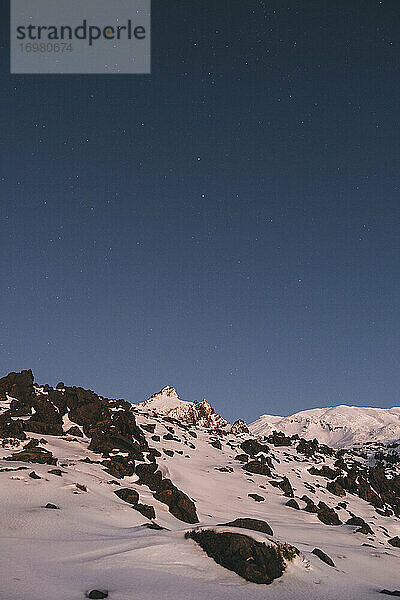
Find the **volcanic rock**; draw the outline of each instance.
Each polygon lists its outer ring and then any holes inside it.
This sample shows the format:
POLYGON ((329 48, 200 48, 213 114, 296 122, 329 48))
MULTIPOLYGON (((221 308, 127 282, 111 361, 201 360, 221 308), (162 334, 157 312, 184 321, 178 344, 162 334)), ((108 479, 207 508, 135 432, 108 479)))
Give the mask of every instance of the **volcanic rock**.
POLYGON ((317 548, 315 548, 312 552, 312 554, 316 555, 321 560, 330 566, 335 567, 335 563, 333 561, 326 553, 321 550, 317 548))
POLYGON ((138 504, 139 500, 139 496, 138 492, 132 489, 128 488, 123 488, 114 491, 114 494, 124 501, 134 506, 138 504))
POLYGON ((203 530, 197 531, 193 530, 185 534, 185 538, 193 539, 199 544, 209 557, 213 558, 217 563, 230 570, 235 572, 248 581, 261 584, 268 584, 282 575, 286 567, 285 561, 279 548, 261 543, 246 535, 228 532, 221 533, 211 530, 203 530))
POLYGON ((233 521, 222 524, 219 526, 227 526, 234 527, 243 528, 264 533, 272 536, 273 532, 270 526, 265 521, 257 519, 249 518, 238 518, 233 521))

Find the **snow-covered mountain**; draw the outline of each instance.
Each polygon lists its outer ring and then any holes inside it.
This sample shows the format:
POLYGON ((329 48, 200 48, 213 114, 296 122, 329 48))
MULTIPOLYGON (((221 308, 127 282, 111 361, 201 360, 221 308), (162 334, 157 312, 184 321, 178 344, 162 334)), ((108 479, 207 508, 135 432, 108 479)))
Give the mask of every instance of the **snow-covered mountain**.
POLYGON ((261 436, 268 435, 274 430, 284 432, 287 436, 296 434, 307 439, 315 438, 320 442, 338 448, 346 447, 378 441, 387 442, 400 439, 400 406, 387 409, 340 405, 333 407, 312 409, 299 412, 287 417, 282 417, 267 415, 263 415, 249 426, 251 432, 255 435, 261 436))
POLYGON ((135 406, 123 400, 109 400, 81 387, 36 385, 30 370, 0 378, 0 600, 23 600, 105 598, 112 600, 186 600, 193 597, 197 600, 294 600, 377 600, 382 594, 399 595, 400 497, 400 465, 397 453, 388 461, 365 453, 363 448, 338 450, 297 435, 270 433, 265 440, 248 434, 243 423, 221 428, 201 425, 201 419, 191 423, 174 411, 183 407, 172 387, 135 406))
POLYGON ((155 394, 145 401, 136 405, 137 408, 141 408, 154 413, 167 416, 175 419, 179 419, 189 424, 214 429, 222 429, 230 426, 230 424, 218 414, 214 410, 206 400, 190 402, 180 399, 175 389, 170 386, 165 386, 162 390, 155 394))

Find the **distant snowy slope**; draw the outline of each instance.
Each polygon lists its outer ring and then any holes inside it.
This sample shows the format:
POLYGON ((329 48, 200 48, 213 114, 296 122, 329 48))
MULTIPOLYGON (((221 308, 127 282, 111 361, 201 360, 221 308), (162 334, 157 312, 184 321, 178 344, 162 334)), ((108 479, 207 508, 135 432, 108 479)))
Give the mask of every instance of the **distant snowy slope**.
POLYGON ((287 417, 280 417, 269 415, 263 415, 248 427, 254 435, 268 435, 274 430, 281 431, 288 435, 296 434, 307 439, 317 438, 319 442, 336 447, 348 447, 359 443, 396 440, 400 438, 400 406, 387 409, 340 405, 335 407, 321 408, 302 411, 287 417))

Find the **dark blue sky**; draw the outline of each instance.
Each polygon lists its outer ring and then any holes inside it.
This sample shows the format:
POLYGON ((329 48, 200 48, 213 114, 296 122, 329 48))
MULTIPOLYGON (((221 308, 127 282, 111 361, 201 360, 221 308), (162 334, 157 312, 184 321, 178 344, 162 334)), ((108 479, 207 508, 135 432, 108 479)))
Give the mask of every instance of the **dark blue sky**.
POLYGON ((261 413, 289 414, 298 410, 341 403, 387 407, 399 404, 399 195, 400 175, 399 98, 400 14, 398 1, 325 1, 152 0, 152 75, 9 76, 8 5, 1 0, 0 175, 0 373, 32 367, 37 381, 87 386, 106 396, 139 402, 169 383, 186 399, 206 399, 227 418, 253 420, 261 413))

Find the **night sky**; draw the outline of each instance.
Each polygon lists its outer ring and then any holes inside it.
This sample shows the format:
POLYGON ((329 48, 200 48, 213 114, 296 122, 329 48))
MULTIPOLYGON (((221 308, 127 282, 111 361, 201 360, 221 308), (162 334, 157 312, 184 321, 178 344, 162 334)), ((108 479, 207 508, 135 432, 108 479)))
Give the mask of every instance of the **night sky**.
POLYGON ((39 383, 82 385, 104 395, 139 402, 166 385, 173 385, 184 400, 206 399, 227 418, 253 420, 263 413, 288 414, 307 408, 340 404, 388 407, 399 404, 399 276, 400 104, 399 100, 400 18, 399 1, 358 1, 152 0, 152 75, 9 75, 9 3, 1 0, 0 125, 0 375, 30 367, 39 383))

